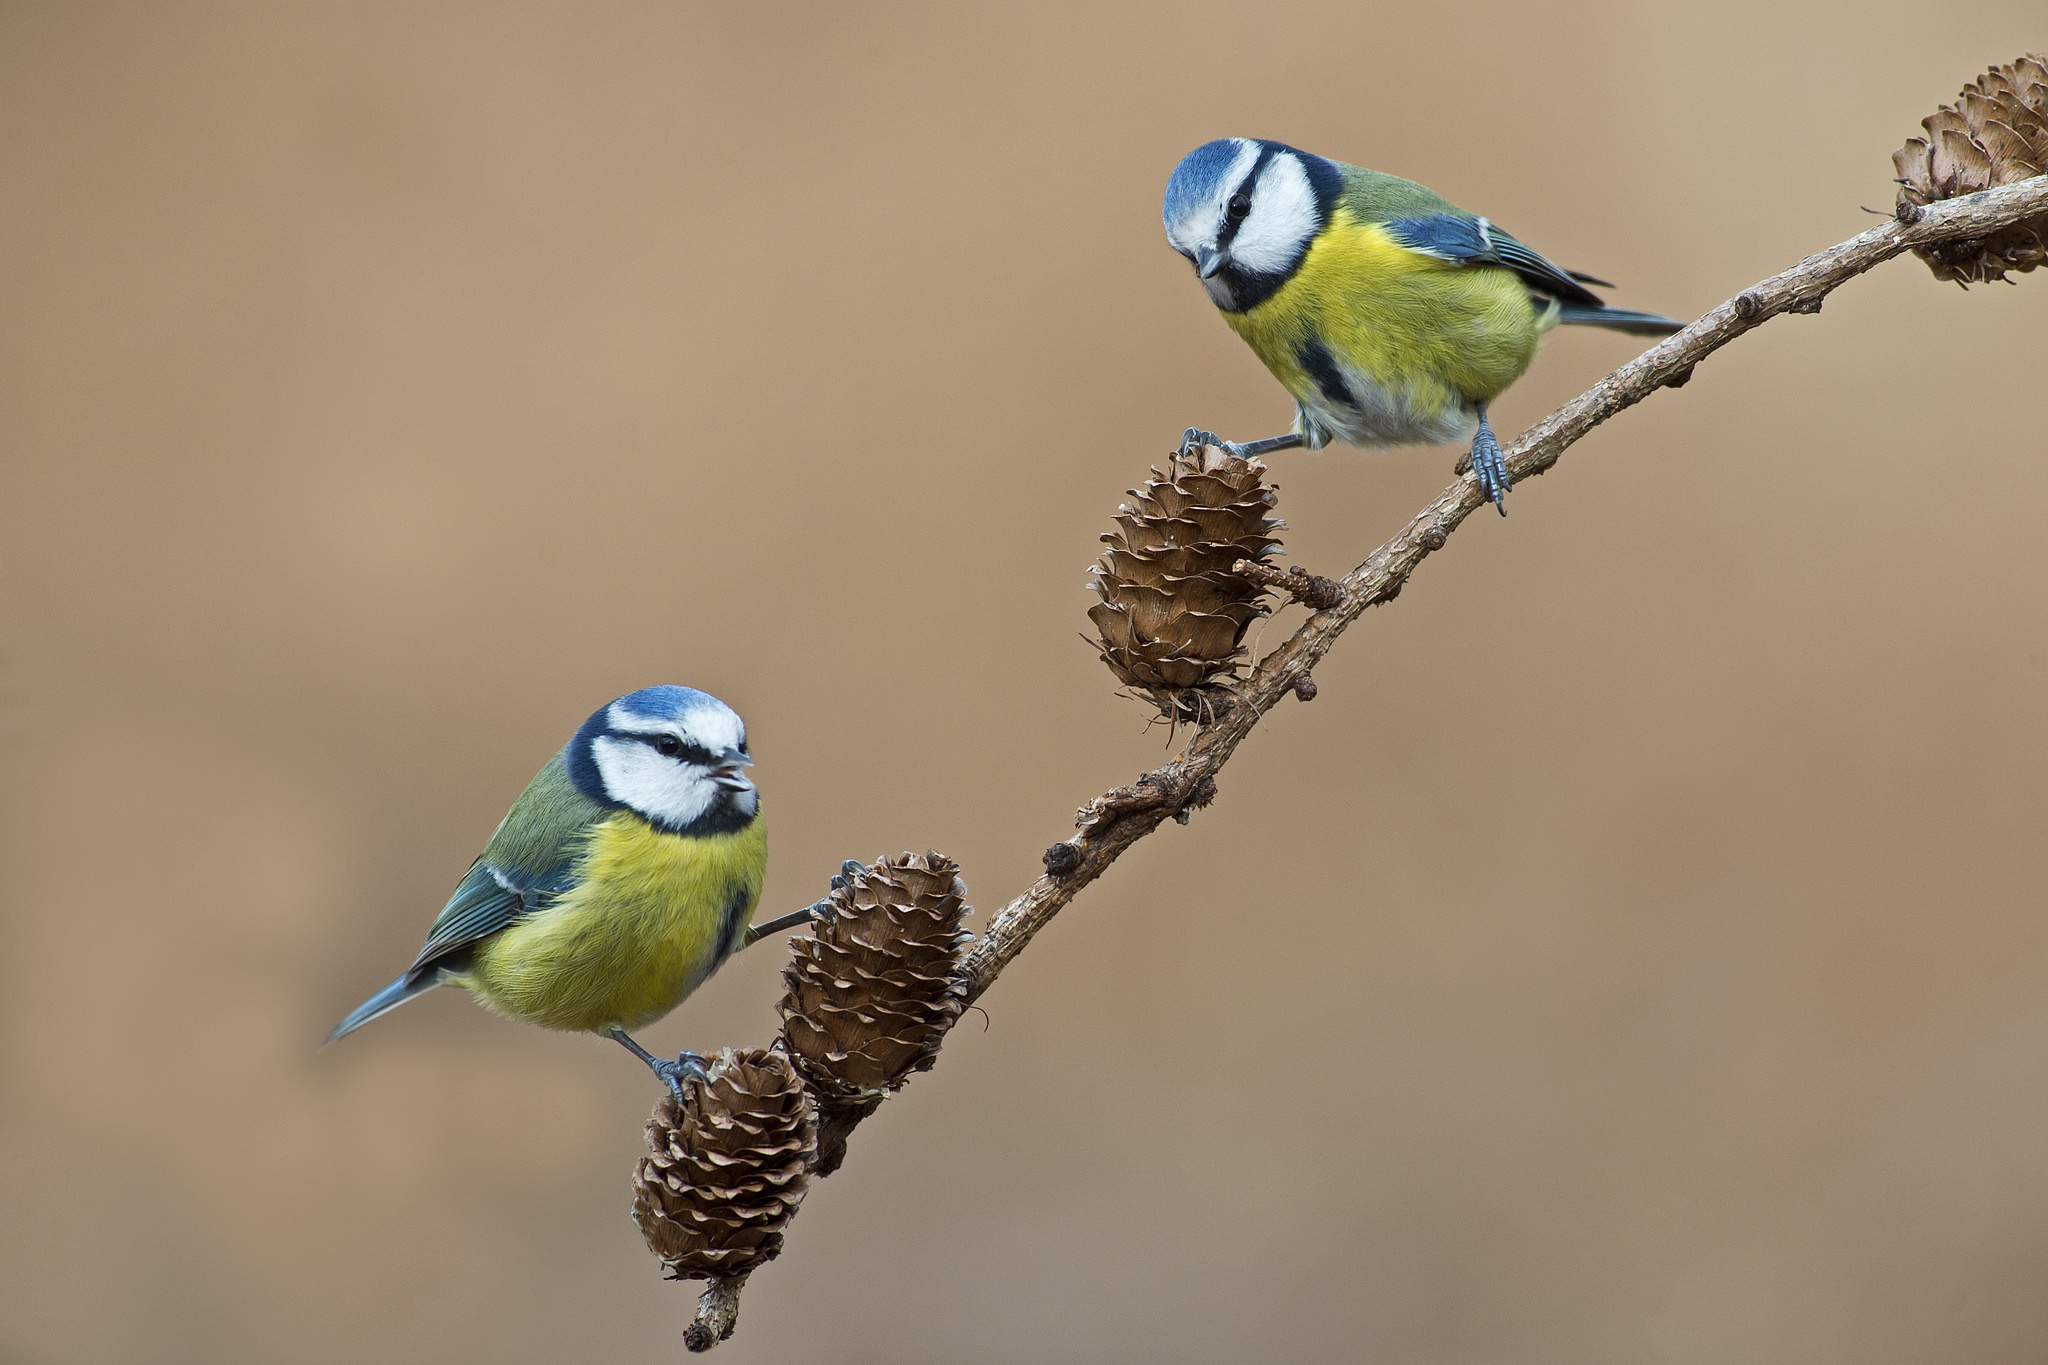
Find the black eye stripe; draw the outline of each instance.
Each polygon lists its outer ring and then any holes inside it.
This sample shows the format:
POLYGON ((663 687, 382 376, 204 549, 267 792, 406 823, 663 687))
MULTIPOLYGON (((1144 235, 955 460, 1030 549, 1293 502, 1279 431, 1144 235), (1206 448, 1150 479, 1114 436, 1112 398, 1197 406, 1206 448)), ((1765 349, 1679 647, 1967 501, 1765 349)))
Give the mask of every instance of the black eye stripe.
POLYGON ((1262 146, 1252 166, 1239 183, 1226 205, 1225 220, 1218 235, 1218 248, 1229 246, 1248 215, 1250 198, 1262 172, 1277 152, 1275 146, 1262 146), (1229 211, 1240 198, 1248 206, 1245 214, 1236 214, 1229 211))
POLYGON ((711 767, 716 766, 716 759, 708 750, 699 745, 682 740, 672 734, 658 733, 654 734, 638 734, 632 736, 667 757, 672 757, 698 766, 711 767))

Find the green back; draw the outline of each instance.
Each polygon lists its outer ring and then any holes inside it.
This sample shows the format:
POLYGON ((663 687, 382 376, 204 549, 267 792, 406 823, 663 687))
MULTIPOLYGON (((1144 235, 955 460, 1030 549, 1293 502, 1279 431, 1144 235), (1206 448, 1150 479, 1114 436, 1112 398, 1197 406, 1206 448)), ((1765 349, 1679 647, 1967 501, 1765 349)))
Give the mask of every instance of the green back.
POLYGON ((506 928, 515 918, 564 890, 585 847, 585 834, 609 812, 577 791, 565 769, 564 750, 550 759, 519 797, 432 925, 426 942, 407 974, 419 978, 450 966, 465 948, 506 928))
POLYGON ((530 877, 546 873, 580 850, 583 837, 591 825, 606 815, 606 810, 576 789, 565 767, 566 748, 550 758, 517 799, 480 855, 480 862, 530 877))
POLYGON ((1423 185, 1391 175, 1339 162, 1343 183, 1340 200, 1361 223, 1375 223, 1404 218, 1422 218, 1444 213, 1468 220, 1474 216, 1452 204, 1423 185))

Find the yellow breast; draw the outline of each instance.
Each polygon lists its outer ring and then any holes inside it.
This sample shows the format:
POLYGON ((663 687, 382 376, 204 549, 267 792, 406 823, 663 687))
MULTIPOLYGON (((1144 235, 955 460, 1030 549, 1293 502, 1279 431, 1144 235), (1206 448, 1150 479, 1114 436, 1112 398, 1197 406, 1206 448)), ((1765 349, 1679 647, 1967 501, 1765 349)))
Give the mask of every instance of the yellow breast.
POLYGON ((591 827, 573 887, 546 907, 518 920, 479 948, 463 983, 499 1012, 548 1028, 598 1032, 611 1025, 636 1029, 667 1014, 708 977, 740 945, 759 899, 767 859, 764 818, 732 834, 692 838, 661 832, 633 814, 621 812, 591 827))
POLYGON ((1337 435, 1355 444, 1373 445, 1445 440, 1471 424, 1473 401, 1491 401, 1533 361, 1543 320, 1530 302, 1527 289, 1509 269, 1490 266, 1460 266, 1401 247, 1380 225, 1361 223, 1341 205, 1326 228, 1312 241, 1297 272, 1271 297, 1244 312, 1224 316, 1301 405, 1324 418, 1337 435))

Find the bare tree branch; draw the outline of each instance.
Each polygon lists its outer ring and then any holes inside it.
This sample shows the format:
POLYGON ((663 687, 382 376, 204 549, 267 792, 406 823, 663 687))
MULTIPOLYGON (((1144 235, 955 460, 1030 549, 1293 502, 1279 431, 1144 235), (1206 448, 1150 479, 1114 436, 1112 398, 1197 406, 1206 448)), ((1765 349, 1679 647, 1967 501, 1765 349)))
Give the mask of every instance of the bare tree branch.
MULTIPOLYGON (((1048 851, 1048 872, 995 914, 966 961, 969 1002, 978 998, 1035 935, 1079 892, 1139 840, 1213 790, 1216 775, 1265 713, 1296 686, 1365 610, 1395 597, 1418 565, 1486 501, 1469 473, 1454 483, 1341 580, 1342 601, 1314 615, 1257 666, 1238 689, 1238 703, 1197 732, 1181 754, 1133 784, 1096 797, 1077 814, 1077 834, 1048 851)), ((1663 387, 1681 387, 1704 358, 1779 313, 1815 313, 1839 284, 1919 245, 1978 238, 2048 210, 2048 175, 1905 212, 1751 287, 1629 362, 1522 433, 1504 450, 1510 473, 1518 481, 1547 471, 1573 443, 1608 419, 1663 387)))
MULTIPOLYGON (((1469 473, 1458 479, 1359 565, 1336 581, 1239 560, 1233 571, 1303 602, 1314 614, 1235 685, 1176 757, 1130 784, 1095 797, 1076 814, 1076 833, 1046 850, 1047 872, 995 914, 962 963, 968 1003, 978 998, 1043 927, 1126 850, 1171 818, 1183 818, 1215 797, 1217 774, 1268 710, 1291 692, 1306 701, 1316 694, 1310 672, 1347 628, 1370 607, 1394 598, 1423 559, 1440 548, 1470 514, 1488 502, 1469 473)), ((1780 312, 1817 313, 1829 292, 1846 280, 1914 247, 1978 239, 2048 210, 2048 175, 1913 209, 1751 287, 1623 366, 1522 433, 1504 452, 1511 475, 1519 481, 1548 470, 1571 445, 1599 424, 1658 390, 1687 383, 1698 362, 1780 312)), ((692 1351, 707 1349, 732 1332, 743 1277, 715 1280, 705 1292, 687 1339, 692 1351)), ((833 1148, 881 1101, 836 1115, 833 1148)))

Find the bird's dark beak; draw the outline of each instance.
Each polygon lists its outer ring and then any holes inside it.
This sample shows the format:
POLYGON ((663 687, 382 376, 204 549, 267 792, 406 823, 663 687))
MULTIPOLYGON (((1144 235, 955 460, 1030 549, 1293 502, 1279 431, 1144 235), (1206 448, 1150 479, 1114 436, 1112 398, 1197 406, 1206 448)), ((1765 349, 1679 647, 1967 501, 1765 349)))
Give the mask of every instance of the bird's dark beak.
POLYGON ((736 752, 730 752, 720 756, 722 761, 711 773, 714 783, 725 790, 737 792, 751 790, 754 786, 743 770, 752 764, 752 759, 736 752))
POLYGON ((1199 248, 1194 259, 1199 277, 1205 280, 1211 278, 1219 272, 1229 260, 1225 252, 1212 247, 1199 248))

